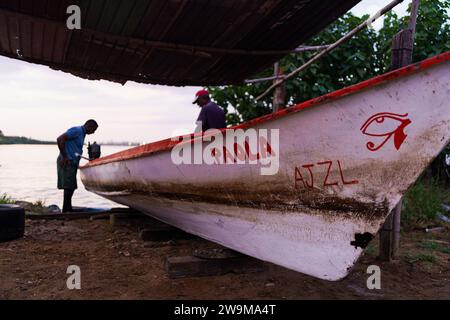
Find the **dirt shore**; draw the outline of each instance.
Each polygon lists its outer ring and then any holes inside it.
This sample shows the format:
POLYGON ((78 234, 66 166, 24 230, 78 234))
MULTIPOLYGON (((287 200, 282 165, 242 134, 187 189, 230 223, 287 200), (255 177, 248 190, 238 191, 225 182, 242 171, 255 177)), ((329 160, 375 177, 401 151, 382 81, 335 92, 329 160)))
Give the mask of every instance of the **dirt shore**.
POLYGON ((164 243, 145 242, 141 240, 135 222, 112 227, 108 220, 75 220, 71 221, 27 220, 25 238, 0 244, 0 299, 450 299, 450 232, 449 228, 439 233, 427 233, 418 230, 402 234, 401 259, 392 263, 379 262, 376 258, 378 238, 374 240, 349 276, 340 282, 326 282, 267 263, 267 270, 259 273, 245 274, 227 274, 223 276, 169 279, 164 268, 164 262, 167 256, 191 255, 194 249, 218 246, 200 239, 171 241, 164 243), (68 265, 78 265, 81 269, 82 290, 68 290, 66 286, 68 265), (381 290, 368 290, 366 284, 368 276, 366 268, 370 265, 378 265, 381 269, 381 290))

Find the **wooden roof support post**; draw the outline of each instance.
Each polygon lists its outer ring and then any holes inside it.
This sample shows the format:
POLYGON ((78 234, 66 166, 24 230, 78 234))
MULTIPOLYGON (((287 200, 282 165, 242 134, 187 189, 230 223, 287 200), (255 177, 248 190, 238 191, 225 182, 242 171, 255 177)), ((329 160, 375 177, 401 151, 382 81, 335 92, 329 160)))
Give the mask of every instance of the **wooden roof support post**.
MULTIPOLYGON (((276 112, 280 110, 285 108, 286 102, 286 89, 284 81, 283 83, 276 87, 274 92, 273 103, 273 112, 276 112)), ((282 77, 283 73, 283 72, 278 61, 274 65, 274 77, 278 77, 274 80, 274 83, 277 82, 279 77, 282 77)))
POLYGON ((408 29, 404 29, 397 33, 394 37, 392 47, 391 70, 394 70, 410 64, 412 63, 413 39, 412 30, 408 29))
MULTIPOLYGON (((420 0, 412 0, 410 21, 407 29, 403 29, 394 36, 392 47, 391 69, 394 70, 408 65, 412 63, 412 58, 414 43, 414 38, 416 26, 418 11, 420 0)), ((401 199, 397 205, 388 217, 380 231, 380 251, 379 256, 381 260, 390 261, 398 256, 400 239, 402 200, 401 199)))

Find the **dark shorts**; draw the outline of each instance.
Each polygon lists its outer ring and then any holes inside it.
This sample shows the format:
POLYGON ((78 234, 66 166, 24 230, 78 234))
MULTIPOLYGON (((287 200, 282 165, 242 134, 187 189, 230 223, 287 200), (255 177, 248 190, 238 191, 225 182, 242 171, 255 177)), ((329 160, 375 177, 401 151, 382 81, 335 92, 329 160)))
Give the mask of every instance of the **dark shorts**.
POLYGON ((60 155, 57 159, 57 170, 58 178, 57 185, 58 189, 70 189, 74 190, 77 189, 77 174, 79 162, 74 160, 70 160, 63 168, 61 165, 62 156, 60 155))

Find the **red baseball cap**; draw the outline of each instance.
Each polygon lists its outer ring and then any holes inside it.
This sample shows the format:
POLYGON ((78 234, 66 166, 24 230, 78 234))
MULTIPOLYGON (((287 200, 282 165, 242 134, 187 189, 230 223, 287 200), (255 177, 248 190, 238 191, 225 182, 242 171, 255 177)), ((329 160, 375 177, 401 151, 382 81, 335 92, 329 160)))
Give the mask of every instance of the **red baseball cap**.
POLYGON ((198 100, 198 98, 202 96, 207 95, 209 96, 209 92, 207 90, 201 89, 203 90, 198 91, 195 96, 195 101, 194 99, 193 104, 196 104, 198 100))

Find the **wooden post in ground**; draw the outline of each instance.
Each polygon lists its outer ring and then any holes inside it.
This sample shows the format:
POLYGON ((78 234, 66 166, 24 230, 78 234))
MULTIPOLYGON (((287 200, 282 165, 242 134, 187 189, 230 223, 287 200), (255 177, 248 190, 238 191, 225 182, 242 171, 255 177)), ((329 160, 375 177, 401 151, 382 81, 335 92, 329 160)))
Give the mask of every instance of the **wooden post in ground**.
POLYGON ((383 261, 390 261, 398 256, 400 240, 401 211, 402 207, 402 200, 400 200, 397 206, 394 208, 385 221, 380 231, 380 238, 379 259, 383 261))
MULTIPOLYGON (((391 70, 394 70, 408 65, 412 63, 412 59, 414 43, 414 38, 416 26, 418 11, 420 0, 413 0, 412 3, 410 20, 408 28, 400 31, 394 37, 392 45, 391 70)), ((400 228, 401 220, 402 198, 386 220, 380 231, 380 249, 379 258, 384 261, 390 261, 398 256, 400 240, 400 228)))
POLYGON ((393 239, 393 213, 391 212, 388 216, 383 225, 379 233, 380 237, 379 255, 379 259, 383 261, 391 261, 391 260, 393 256, 392 251, 393 245, 392 247, 393 239))
MULTIPOLYGON (((280 110, 285 108, 286 102, 286 92, 285 83, 281 84, 275 88, 273 100, 273 112, 276 112, 280 110)), ((279 62, 276 62, 274 66, 274 76, 278 77, 283 75, 283 72, 280 67, 279 62)), ((274 81, 274 83, 278 81, 278 79, 276 78, 274 81)))
POLYGON ((392 242, 392 252, 391 254, 393 259, 397 258, 398 256, 400 244, 401 219, 402 204, 402 200, 400 200, 398 205, 394 208, 392 215, 392 224, 393 228, 392 233, 393 237, 392 242))

